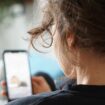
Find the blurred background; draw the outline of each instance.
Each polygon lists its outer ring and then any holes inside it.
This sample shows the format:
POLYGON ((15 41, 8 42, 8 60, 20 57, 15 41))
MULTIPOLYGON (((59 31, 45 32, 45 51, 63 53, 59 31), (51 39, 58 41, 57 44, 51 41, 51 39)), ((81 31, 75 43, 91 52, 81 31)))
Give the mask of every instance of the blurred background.
MULTIPOLYGON (((42 71, 47 73, 56 81, 57 85, 59 84, 59 80, 62 78, 63 74, 59 65, 53 54, 51 49, 48 50, 49 53, 45 54, 36 52, 33 48, 29 47, 29 40, 27 40, 28 36, 27 31, 31 28, 37 26, 41 20, 40 8, 45 4, 45 0, 0 0, 0 80, 3 80, 4 78, 4 72, 2 60, 2 54, 4 50, 11 49, 23 49, 28 50, 30 54, 29 53, 30 67, 31 71, 31 75, 33 75, 39 71, 42 71)), ((4 105, 6 103, 6 99, 0 97, 0 105, 4 105)))

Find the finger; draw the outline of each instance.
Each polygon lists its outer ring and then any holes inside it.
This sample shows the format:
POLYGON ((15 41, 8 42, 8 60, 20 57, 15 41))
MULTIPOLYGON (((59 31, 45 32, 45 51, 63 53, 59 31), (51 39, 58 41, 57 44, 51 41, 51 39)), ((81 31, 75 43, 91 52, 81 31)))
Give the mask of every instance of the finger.
POLYGON ((40 77, 38 76, 36 77, 32 77, 32 80, 39 81, 40 79, 40 77))
POLYGON ((32 85, 33 93, 36 94, 40 86, 36 83, 34 82, 32 82, 32 85))
POLYGON ((5 91, 1 91, 0 95, 1 93, 1 96, 7 96, 7 92, 5 91))
POLYGON ((35 82, 40 83, 45 81, 45 79, 41 76, 37 76, 39 77, 32 77, 32 81, 35 82))
POLYGON ((37 82, 33 81, 32 80, 32 84, 35 89, 36 86, 36 89, 39 85, 37 82))
POLYGON ((40 81, 38 77, 33 77, 32 80, 33 85, 35 83, 39 84, 40 81))
POLYGON ((3 80, 0 84, 2 88, 5 88, 6 86, 6 82, 4 81, 3 80))

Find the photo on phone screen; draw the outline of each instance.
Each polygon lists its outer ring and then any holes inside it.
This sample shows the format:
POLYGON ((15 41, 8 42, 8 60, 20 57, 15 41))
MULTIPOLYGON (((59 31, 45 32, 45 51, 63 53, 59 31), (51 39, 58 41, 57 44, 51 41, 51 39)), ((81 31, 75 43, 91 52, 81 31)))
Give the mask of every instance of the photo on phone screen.
POLYGON ((4 56, 4 60, 5 70, 6 76, 7 88, 8 96, 9 100, 12 100, 28 96, 32 95, 32 86, 31 81, 30 70, 29 66, 28 53, 25 51, 5 51, 3 55, 4 56))

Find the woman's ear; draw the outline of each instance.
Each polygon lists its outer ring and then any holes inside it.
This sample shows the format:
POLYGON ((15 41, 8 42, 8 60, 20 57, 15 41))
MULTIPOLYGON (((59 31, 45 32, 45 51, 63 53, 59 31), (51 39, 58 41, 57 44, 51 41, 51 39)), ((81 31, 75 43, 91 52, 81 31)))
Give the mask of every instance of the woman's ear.
POLYGON ((74 35, 73 34, 69 34, 67 37, 67 44, 69 48, 73 47, 74 39, 74 35))

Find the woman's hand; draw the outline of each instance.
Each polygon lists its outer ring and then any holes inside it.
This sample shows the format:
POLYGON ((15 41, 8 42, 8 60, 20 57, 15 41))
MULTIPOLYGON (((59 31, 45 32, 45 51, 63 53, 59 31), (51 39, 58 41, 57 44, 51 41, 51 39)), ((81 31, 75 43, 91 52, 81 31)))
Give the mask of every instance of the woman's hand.
POLYGON ((51 92, 51 88, 50 87, 46 81, 42 76, 36 76, 38 77, 33 77, 32 79, 33 93, 36 94, 46 92, 51 92))
MULTIPOLYGON (((32 84, 33 92, 34 94, 38 94, 44 92, 50 92, 51 91, 50 87, 44 78, 40 76, 36 76, 38 77, 32 77, 32 84)), ((0 92, 1 96, 7 96, 6 87, 6 82, 5 81, 1 81, 0 86, 2 87, 2 91, 0 92)))
POLYGON ((1 89, 2 87, 2 91, 0 93, 1 96, 7 96, 6 87, 6 82, 5 81, 1 81, 0 84, 1 89))

